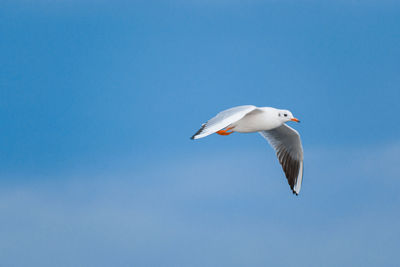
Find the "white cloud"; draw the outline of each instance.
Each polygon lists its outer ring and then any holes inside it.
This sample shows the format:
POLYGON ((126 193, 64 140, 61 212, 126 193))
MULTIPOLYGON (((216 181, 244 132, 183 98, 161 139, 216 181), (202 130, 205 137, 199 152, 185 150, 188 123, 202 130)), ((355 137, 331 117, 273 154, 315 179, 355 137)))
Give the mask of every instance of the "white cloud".
POLYGON ((2 215, 0 223, 0 264, 8 266, 106 266, 113 265, 124 266, 141 265, 151 266, 170 265, 197 266, 263 266, 267 265, 298 266, 336 266, 346 264, 361 266, 390 265, 397 261, 393 256, 400 246, 398 226, 400 219, 397 211, 400 200, 395 190, 400 184, 396 175, 399 167, 393 163, 393 157, 400 152, 400 145, 395 144, 381 147, 354 149, 318 149, 306 150, 307 163, 303 190, 298 198, 291 194, 278 164, 272 153, 258 154, 251 151, 243 151, 239 154, 227 153, 223 159, 218 155, 165 160, 156 168, 99 174, 79 174, 68 177, 55 177, 51 180, 2 186, 0 197, 0 211, 2 215), (376 175, 384 177, 385 183, 378 179, 376 175))

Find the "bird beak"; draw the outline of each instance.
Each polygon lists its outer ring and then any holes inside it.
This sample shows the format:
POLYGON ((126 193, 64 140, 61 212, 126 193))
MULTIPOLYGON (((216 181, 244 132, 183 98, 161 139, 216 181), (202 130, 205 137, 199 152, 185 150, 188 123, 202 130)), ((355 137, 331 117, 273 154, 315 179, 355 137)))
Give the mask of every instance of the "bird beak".
POLYGON ((292 118, 291 121, 294 121, 299 123, 301 121, 296 118, 292 118))

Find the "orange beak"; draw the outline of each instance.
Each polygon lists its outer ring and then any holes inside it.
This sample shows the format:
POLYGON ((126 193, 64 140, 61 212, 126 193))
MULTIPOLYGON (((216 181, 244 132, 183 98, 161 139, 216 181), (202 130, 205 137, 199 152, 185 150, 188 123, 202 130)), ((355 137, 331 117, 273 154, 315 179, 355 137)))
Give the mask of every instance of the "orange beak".
POLYGON ((294 121, 299 123, 301 121, 296 118, 292 118, 291 121, 294 121))

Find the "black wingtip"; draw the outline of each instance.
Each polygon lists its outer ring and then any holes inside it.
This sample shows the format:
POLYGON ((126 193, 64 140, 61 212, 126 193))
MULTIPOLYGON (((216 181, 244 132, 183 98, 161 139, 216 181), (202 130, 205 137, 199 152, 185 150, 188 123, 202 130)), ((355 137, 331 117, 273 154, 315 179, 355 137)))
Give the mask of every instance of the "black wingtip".
POLYGON ((194 140, 196 136, 202 132, 205 127, 206 124, 202 124, 201 128, 189 139, 194 140))
POLYGON ((290 188, 293 194, 297 196, 298 196, 298 193, 295 191, 294 186, 293 186, 289 184, 290 186, 290 188))

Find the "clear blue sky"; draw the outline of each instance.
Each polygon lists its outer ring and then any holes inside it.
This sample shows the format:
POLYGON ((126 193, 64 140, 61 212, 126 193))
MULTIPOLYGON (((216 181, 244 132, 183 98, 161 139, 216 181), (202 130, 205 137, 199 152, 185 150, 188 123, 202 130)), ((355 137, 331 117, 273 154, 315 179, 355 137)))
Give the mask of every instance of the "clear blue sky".
POLYGON ((397 266, 400 247, 400 120, 400 2, 388 0, 275 1, 205 0, 137 1, 17 0, 1 2, 0 14, 0 266, 397 266), (305 154, 305 169, 302 192, 298 197, 292 195, 272 149, 258 134, 234 134, 226 137, 214 136, 194 141, 188 139, 202 123, 223 109, 244 104, 290 109, 303 123, 292 125, 301 133, 305 154))

